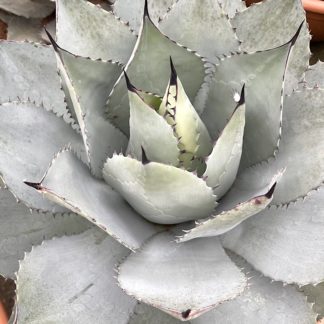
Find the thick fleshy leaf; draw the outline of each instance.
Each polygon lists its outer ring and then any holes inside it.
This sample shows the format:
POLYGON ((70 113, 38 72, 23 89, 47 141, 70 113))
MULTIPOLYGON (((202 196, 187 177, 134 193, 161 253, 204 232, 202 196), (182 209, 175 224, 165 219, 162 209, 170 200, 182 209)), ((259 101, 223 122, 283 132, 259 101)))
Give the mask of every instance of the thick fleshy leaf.
POLYGON ((129 92, 128 90, 130 109, 130 137, 127 151, 132 156, 142 161, 142 150, 144 150, 149 160, 173 165, 177 165, 179 153, 178 141, 174 134, 171 126, 165 121, 163 117, 159 115, 155 109, 146 103, 141 93, 130 84, 128 84, 129 92))
MULTIPOLYGON (((152 324, 150 323, 159 324, 179 324, 183 323, 183 322, 179 320, 156 308, 155 308, 143 303, 138 303, 135 307, 133 312, 127 324, 152 324)), ((185 323, 190 324, 188 321, 185 323)))
POLYGON ((254 197, 237 205, 233 208, 222 212, 210 218, 197 221, 195 227, 188 231, 182 236, 178 238, 177 242, 184 242, 195 238, 204 237, 208 237, 217 236, 225 233, 231 230, 250 217, 260 212, 268 206, 272 199, 276 184, 276 181, 274 184, 270 184, 270 189, 262 194, 254 197))
POLYGON ((77 213, 97 225, 127 247, 133 250, 139 248, 142 243, 148 238, 156 233, 157 229, 151 224, 147 222, 137 214, 125 203, 123 199, 104 182, 93 177, 87 167, 70 151, 65 150, 59 153, 57 157, 53 160, 49 168, 40 183, 26 183, 30 186, 34 188, 47 197, 77 213))
POLYGON ((1 123, 0 136, 1 140, 0 145, 0 173, 5 183, 17 198, 21 200, 30 208, 54 212, 66 211, 67 210, 45 199, 23 183, 24 180, 32 178, 41 178, 55 153, 65 146, 71 144, 73 148, 79 152, 83 151, 83 145, 81 137, 67 124, 53 113, 46 111, 43 107, 39 107, 29 102, 24 103, 16 102, 0 104, 0 117, 1 123))
POLYGON ((244 10, 246 8, 245 1, 239 0, 218 0, 226 14, 230 17, 228 18, 233 18, 235 15, 237 13, 244 10))
POLYGON ((3 64, 0 65, 0 88, 4 90, 0 93, 0 101, 5 102, 19 99, 24 101, 29 99, 39 105, 42 104, 48 110, 52 110, 59 115, 63 117, 66 122, 71 123, 71 116, 69 116, 64 101, 64 94, 61 90, 59 78, 57 72, 55 56, 51 48, 42 45, 36 44, 0 41, 0 60, 3 64))
MULTIPOLYGON (((241 46, 241 50, 251 52, 258 50, 264 50, 281 45, 288 41, 305 18, 305 13, 302 5, 302 1, 290 0, 283 1, 281 0, 274 0, 270 1, 263 1, 254 5, 239 13, 231 21, 236 30, 238 37, 242 42, 241 46)), ((305 23, 293 49, 291 57, 288 64, 287 75, 285 79, 285 93, 291 93, 292 89, 296 87, 308 66, 310 54, 309 45, 310 37, 309 32, 305 23)))
POLYGON ((181 150, 179 158, 181 164, 187 169, 194 170, 194 158, 203 158, 211 152, 212 148, 211 140, 208 132, 195 109, 192 105, 179 78, 178 77, 174 66, 171 59, 171 75, 169 83, 161 104, 158 111, 167 121, 173 128, 179 142, 179 146, 181 150))
POLYGON ((291 323, 310 324, 315 323, 315 315, 302 293, 298 292, 295 286, 285 285, 279 282, 273 282, 269 279, 264 277, 241 259, 236 256, 235 261, 238 266, 243 268, 244 273, 249 277, 248 288, 240 295, 234 299, 226 302, 210 312, 208 312, 192 322, 192 324, 216 324, 220 323, 229 324, 235 323, 244 324, 275 323, 291 323))
POLYGON ((179 0, 176 3, 160 23, 158 28, 172 39, 196 51, 201 55, 207 58, 211 62, 215 63, 218 62, 217 56, 229 53, 238 49, 239 43, 228 17, 224 13, 218 1, 210 0, 179 0))
POLYGON ((152 238, 138 253, 130 255, 118 268, 118 280, 121 287, 129 294, 144 302, 160 309, 181 320, 190 320, 215 307, 219 304, 235 297, 244 290, 246 281, 244 276, 229 259, 216 238, 201 239, 181 244, 172 242, 173 237, 168 233, 161 233, 152 238))
POLYGON ((237 106, 230 119, 220 135, 214 146, 211 154, 207 158, 206 163, 207 167, 203 176, 207 178, 206 182, 213 190, 219 200, 229 189, 235 180, 238 170, 242 153, 243 139, 245 123, 245 109, 244 88, 243 88, 240 100, 237 104, 237 106))
POLYGON ((211 188, 207 186, 204 180, 185 170, 177 168, 173 166, 154 162, 143 161, 144 163, 132 158, 120 155, 116 155, 105 162, 103 173, 105 181, 122 195, 134 209, 147 219, 153 222, 163 224, 173 224, 209 216, 213 212, 216 202, 211 188))
POLYGON ((320 59, 317 63, 309 67, 305 74, 304 80, 307 86, 310 87, 314 87, 318 86, 322 88, 324 88, 324 62, 321 62, 320 59))
POLYGON ((73 214, 57 215, 54 217, 49 213, 30 212, 28 208, 21 204, 18 204, 13 195, 8 190, 0 189, 0 204, 1 208, 0 217, 0 273, 9 277, 14 278, 14 274, 18 269, 18 260, 22 259, 24 252, 30 251, 33 245, 40 244, 45 238, 48 239, 54 236, 60 236, 66 234, 74 234, 79 233, 88 228, 90 223, 73 214))
POLYGON ((323 157, 324 147, 324 128, 324 112, 323 108, 324 96, 324 89, 311 89, 305 88, 285 98, 283 116, 283 129, 281 142, 279 150, 275 160, 274 159, 243 171, 238 177, 235 186, 240 187, 252 187, 257 185, 265 179, 271 177, 277 169, 287 168, 283 176, 276 189, 272 203, 278 205, 290 203, 300 197, 304 197, 311 190, 320 186, 324 180, 324 161, 323 157))
POLYGON ((324 191, 322 187, 316 192, 312 192, 303 200, 301 199, 287 207, 272 207, 247 220, 233 230, 225 234, 223 241, 224 246, 232 250, 242 256, 257 269, 265 275, 277 280, 302 285, 322 282, 324 277, 324 239, 323 235, 324 227, 324 191))
POLYGON ((17 282, 18 300, 18 317, 20 322, 29 323, 43 323, 47 322, 58 323, 90 323, 94 321, 98 323, 126 323, 127 320, 135 305, 135 301, 122 292, 117 285, 114 276, 114 269, 116 262, 128 255, 128 250, 104 233, 94 228, 82 234, 68 237, 64 237, 45 242, 28 253, 20 265, 17 282))
POLYGON ((122 133, 105 118, 104 107, 109 94, 115 83, 121 73, 121 68, 117 63, 109 61, 94 60, 73 55, 57 46, 54 40, 49 36, 57 55, 58 67, 67 89, 73 106, 74 112, 79 123, 91 170, 96 176, 101 177, 103 164, 107 157, 112 155, 115 151, 121 152, 125 150, 127 145, 127 137, 122 133))
POLYGON ((321 283, 315 286, 311 285, 308 285, 301 288, 301 289, 307 297, 307 301, 313 303, 313 309, 316 313, 318 316, 317 320, 323 319, 324 317, 324 282, 321 283))
MULTIPOLYGON (((278 148, 281 131, 282 105, 283 97, 283 81, 285 77, 286 66, 290 53, 300 29, 299 29, 289 43, 270 50, 248 54, 244 53, 237 54, 224 58, 216 68, 215 79, 233 83, 234 87, 241 83, 246 84, 246 124, 244 136, 244 141, 241 167, 249 166, 266 159, 274 155, 278 148)), ((213 81, 210 86, 210 93, 216 91, 212 95, 224 95, 219 92, 222 88, 217 88, 218 84, 213 81)), ((208 100, 205 109, 211 110, 218 109, 214 105, 213 101, 208 100)), ((217 120, 214 124, 218 129, 217 120)))
MULTIPOLYGON (((138 32, 140 28, 144 12, 145 0, 116 0, 113 6, 113 11, 116 16, 120 17, 122 21, 129 23, 131 28, 138 32)), ((178 0, 148 0, 148 9, 153 22, 156 24, 166 15, 168 11, 178 0)))
MULTIPOLYGON (((127 73, 130 79, 136 81, 136 87, 156 94, 161 96, 165 93, 165 88, 169 79, 170 60, 170 56, 172 57, 189 99, 194 103, 195 98, 204 81, 205 75, 204 63, 201 58, 194 53, 174 42, 162 34, 153 23, 147 13, 144 17, 143 25, 131 58, 126 67, 127 73)), ((129 109, 127 89, 124 76, 122 75, 111 95, 107 103, 107 113, 109 118, 120 128, 127 134, 129 133, 129 109)))
POLYGON ((8 0, 1 0, 0 4, 0 8, 19 16, 23 16, 27 18, 43 18, 51 14, 55 9, 55 5, 52 1, 48 0, 14 0, 16 1, 8 0))
POLYGON ((94 59, 114 60, 123 63, 127 62, 131 54, 137 38, 132 33, 128 27, 119 20, 111 13, 85 0, 57 0, 57 40, 59 45, 63 48, 75 54, 94 59))

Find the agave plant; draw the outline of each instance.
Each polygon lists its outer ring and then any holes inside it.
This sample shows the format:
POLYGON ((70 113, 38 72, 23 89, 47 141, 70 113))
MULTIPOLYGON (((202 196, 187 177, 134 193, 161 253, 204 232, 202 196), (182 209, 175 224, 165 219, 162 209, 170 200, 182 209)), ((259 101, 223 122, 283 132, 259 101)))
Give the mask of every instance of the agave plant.
POLYGON ((0 273, 16 281, 16 307, 11 319, 23 323, 178 323, 185 320, 194 323, 314 323, 316 315, 299 286, 324 282, 324 204, 322 184, 324 173, 324 118, 323 113, 324 91, 321 87, 323 73, 320 65, 309 69, 309 37, 302 7, 298 0, 269 0, 245 9, 241 1, 213 0, 115 1, 113 14, 83 0, 56 0, 57 20, 56 40, 48 33, 51 47, 26 43, 1 42, 0 51, 2 63, 0 105, 1 135, 0 169, 5 190, 1 190, 1 226, 0 273))

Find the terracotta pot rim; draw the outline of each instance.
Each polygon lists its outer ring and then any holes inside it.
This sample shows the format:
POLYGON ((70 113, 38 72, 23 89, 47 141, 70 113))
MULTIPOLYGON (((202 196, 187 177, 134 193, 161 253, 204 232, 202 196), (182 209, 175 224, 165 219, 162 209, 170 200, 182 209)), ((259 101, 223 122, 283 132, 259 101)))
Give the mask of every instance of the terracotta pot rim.
POLYGON ((311 12, 319 14, 324 14, 324 1, 320 0, 302 0, 302 3, 305 10, 311 12))

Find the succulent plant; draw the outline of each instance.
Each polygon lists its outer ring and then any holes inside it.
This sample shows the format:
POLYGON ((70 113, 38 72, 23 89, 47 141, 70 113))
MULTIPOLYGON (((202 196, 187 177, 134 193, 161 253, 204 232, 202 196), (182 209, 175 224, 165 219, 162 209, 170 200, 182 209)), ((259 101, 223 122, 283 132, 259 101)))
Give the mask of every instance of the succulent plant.
MULTIPOLYGON (((309 35, 303 9, 298 0, 268 0, 245 9, 240 0, 158 0, 144 1, 116 0, 113 14, 83 0, 57 0, 56 40, 48 33, 51 46, 1 41, 0 106, 1 133, 0 168, 4 188, 0 192, 1 211, 0 216, 0 284, 10 277, 16 281, 16 305, 11 320, 23 323, 178 323, 183 320, 198 324, 213 323, 313 323, 320 308, 314 309, 298 287, 324 282, 324 200, 322 187, 324 172, 324 118, 323 113, 324 89, 317 85, 324 75, 320 64, 309 69, 309 35)), ((313 294, 308 286, 305 293, 313 294)))

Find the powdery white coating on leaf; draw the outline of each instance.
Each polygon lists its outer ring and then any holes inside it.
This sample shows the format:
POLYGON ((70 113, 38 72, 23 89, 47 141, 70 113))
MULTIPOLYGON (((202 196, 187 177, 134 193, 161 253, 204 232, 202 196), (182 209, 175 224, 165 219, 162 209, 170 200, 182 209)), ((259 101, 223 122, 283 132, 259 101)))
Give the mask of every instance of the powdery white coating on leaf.
POLYGON ((94 228, 82 234, 68 237, 64 237, 45 242, 40 246, 34 248, 21 263, 18 275, 17 285, 18 293, 18 319, 22 323, 92 323, 95 318, 95 323, 101 324, 108 323, 126 323, 135 305, 135 301, 122 292, 116 283, 114 268, 116 263, 128 254, 128 250, 101 231, 94 228))
MULTIPOLYGON (((142 22, 144 11, 144 6, 145 0, 117 0, 113 6, 113 11, 116 16, 120 17, 123 22, 128 22, 131 28, 138 32, 140 28, 142 22)), ((150 16, 155 24, 156 24, 166 15, 168 11, 178 0, 148 0, 148 8, 150 16)))
MULTIPOLYGON (((215 79, 231 83, 234 87, 238 84, 245 84, 246 110, 246 125, 244 135, 244 140, 241 167, 249 166, 268 158, 273 155, 277 148, 280 137, 281 128, 282 100, 283 95, 282 91, 287 59, 292 45, 289 43, 279 47, 266 51, 249 54, 241 53, 222 59, 220 63, 216 68, 215 79)), ((218 88, 218 83, 211 82, 210 91, 211 96, 222 96, 223 94, 219 92, 223 87, 218 88)), ((222 109, 222 107, 215 107, 213 101, 208 99, 204 110, 222 109)), ((215 120, 216 130, 220 127, 215 120)), ((240 88, 236 90, 240 92, 240 88)))
POLYGON ((229 53, 238 49, 239 43, 237 38, 228 18, 218 2, 214 0, 179 0, 172 8, 168 14, 164 18, 159 25, 159 29, 172 39, 196 51, 211 62, 218 63, 218 56, 229 53))
POLYGON ((13 195, 8 190, 0 189, 0 203, 1 207, 0 214, 0 273, 5 276, 14 277, 14 273, 18 270, 18 260, 22 259, 25 252, 30 251, 33 245, 40 244, 45 238, 48 239, 54 236, 60 236, 66 234, 79 233, 87 229, 90 223, 73 214, 59 215, 54 217, 51 213, 44 214, 32 212, 22 204, 18 204, 13 195))
MULTIPOLYGON (((282 45, 288 41, 303 21, 305 21, 305 14, 301 1, 291 0, 265 0, 250 7, 236 15, 231 21, 236 30, 238 38, 242 41, 241 50, 249 52, 259 50, 264 50, 282 45)), ((285 81, 285 93, 290 93, 297 86, 309 64, 310 51, 309 46, 310 35, 305 22, 301 32, 297 40, 296 44, 292 50, 292 54, 288 64, 287 77, 285 81)))
POLYGON ((111 59, 122 63, 126 63, 130 56, 136 41, 136 37, 127 26, 117 19, 112 13, 107 11, 84 0, 57 0, 57 41, 60 46, 74 54, 95 59, 101 58, 107 60, 111 59))
POLYGON ((278 169, 285 168, 286 170, 274 193, 274 198, 271 204, 279 205, 288 203, 306 195, 311 190, 318 187, 323 183, 324 177, 324 161, 323 157, 324 147, 324 111, 323 107, 324 97, 324 89, 310 89, 304 88, 288 97, 285 97, 283 115, 282 137, 278 153, 275 160, 271 160, 241 172, 237 179, 237 186, 241 187, 257 185, 263 179, 269 177, 278 169))
POLYGON ((244 276, 226 255, 218 240, 214 238, 210 239, 201 239, 180 244, 173 242, 173 236, 167 233, 160 233, 147 242, 143 248, 135 254, 130 255, 119 267, 118 281, 121 287, 129 294, 144 302, 160 309, 181 320, 190 320, 215 307, 226 300, 234 298, 244 290, 246 281, 244 276))
POLYGON ((27 18, 43 18, 51 14, 55 9, 55 5, 52 1, 48 0, 1 0, 0 4, 0 8, 19 16, 23 16, 27 18))
POLYGON ((225 234, 223 241, 224 246, 234 251, 243 257, 257 269, 267 276, 274 279, 289 283, 296 283, 300 285, 305 285, 309 283, 318 283, 324 280, 324 239, 323 235, 324 227, 324 191, 322 187, 316 192, 312 192, 304 200, 300 200, 286 207, 272 207, 247 220, 232 231, 225 234))
POLYGON ((140 96, 142 94, 129 91, 130 111, 130 138, 127 152, 135 158, 141 160, 142 158, 142 149, 144 149, 148 159, 151 161, 159 162, 167 164, 176 165, 178 164, 179 149, 178 148, 178 142, 170 125, 151 107, 144 102, 140 96))
POLYGON ((245 103, 243 103, 235 110, 229 121, 223 130, 214 146, 211 154, 207 158, 206 163, 207 167, 203 177, 207 177, 206 184, 213 188, 214 193, 217 197, 219 199, 228 191, 235 180, 238 170, 241 158, 245 123, 245 103))
POLYGON ((72 108, 80 126, 81 132, 87 153, 90 167, 93 174, 98 177, 102 177, 102 168, 104 163, 108 156, 112 156, 115 151, 122 152, 126 149, 128 138, 122 133, 105 118, 104 106, 110 92, 121 73, 121 67, 115 62, 97 60, 95 61, 88 58, 79 57, 65 51, 58 47, 53 43, 57 56, 59 70, 67 89, 69 97, 73 106, 72 108))
POLYGON ((311 309, 311 305, 306 303, 306 298, 297 290, 295 286, 284 286, 279 282, 271 282, 270 279, 264 277, 252 268, 244 261, 236 256, 234 260, 239 267, 243 267, 244 273, 249 277, 248 284, 248 288, 240 295, 234 299, 226 302, 213 310, 192 321, 192 324, 232 324, 236 323, 243 324, 276 323, 284 324, 288 323, 311 324, 315 324, 315 315, 311 309))
POLYGON ((46 46, 28 43, 11 42, 2 40, 0 43, 0 61, 4 63, 0 65, 0 88, 4 90, 0 94, 0 102, 6 102, 10 100, 25 100, 29 99, 37 104, 43 104, 46 110, 52 110, 59 115, 64 117, 67 122, 72 123, 71 119, 67 114, 67 110, 64 101, 64 93, 61 91, 59 78, 57 74, 56 61, 52 49, 46 46))
MULTIPOLYGON (((136 87, 156 94, 162 96, 164 92, 169 79, 170 63, 170 55, 183 84, 184 88, 191 102, 193 102, 205 78, 205 72, 204 63, 201 58, 193 53, 177 44, 162 34, 152 22, 149 17, 144 16, 144 24, 139 36, 131 58, 125 69, 130 79, 136 81, 136 87)), ((107 112, 108 116, 125 134, 129 134, 129 107, 127 91, 124 75, 122 76, 116 85, 107 103, 107 112)))
POLYGON ((38 190, 49 198, 84 217, 105 231, 127 247, 133 250, 139 248, 144 241, 157 232, 157 227, 147 222, 126 204, 124 200, 104 182, 93 177, 87 167, 70 151, 62 151, 51 164, 42 181, 38 190))
POLYGON ((125 157, 121 155, 114 155, 112 158, 108 159, 104 166, 103 174, 105 181, 124 197, 131 206, 140 214, 145 218, 153 222, 161 224, 175 224, 191 220, 209 216, 214 210, 216 203, 216 199, 211 189, 206 184, 204 180, 185 170, 169 165, 153 162, 143 164, 139 161, 129 157, 125 157))
POLYGON ((0 151, 0 172, 5 182, 17 198, 22 200, 28 207, 54 212, 66 211, 66 209, 54 204, 35 192, 32 188, 28 188, 22 181, 33 179, 41 179, 41 178, 54 155, 64 146, 71 144, 73 148, 79 152, 83 152, 83 145, 81 137, 67 124, 62 119, 40 107, 28 102, 26 103, 13 102, 0 105, 1 134, 0 151))

